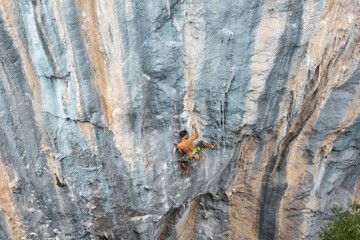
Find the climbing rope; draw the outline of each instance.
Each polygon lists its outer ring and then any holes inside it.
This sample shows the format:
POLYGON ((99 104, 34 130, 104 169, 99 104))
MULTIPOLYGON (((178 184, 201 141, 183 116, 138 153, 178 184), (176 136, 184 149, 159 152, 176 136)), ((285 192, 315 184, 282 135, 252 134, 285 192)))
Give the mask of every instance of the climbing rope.
POLYGON ((172 209, 175 205, 175 200, 176 190, 176 186, 177 176, 175 167, 173 164, 174 179, 175 182, 174 183, 172 198, 172 202, 173 202, 172 206, 169 208, 172 209))

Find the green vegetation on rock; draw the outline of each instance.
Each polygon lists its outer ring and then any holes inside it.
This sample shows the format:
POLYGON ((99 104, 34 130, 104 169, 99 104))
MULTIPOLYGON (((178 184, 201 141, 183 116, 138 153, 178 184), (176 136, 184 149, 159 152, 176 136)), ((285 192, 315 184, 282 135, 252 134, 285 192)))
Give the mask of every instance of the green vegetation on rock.
POLYGON ((322 227, 319 235, 322 240, 345 240, 360 239, 360 204, 354 202, 350 207, 352 212, 343 212, 341 207, 334 205, 332 209, 331 209, 334 215, 330 217, 330 221, 325 228, 322 227))

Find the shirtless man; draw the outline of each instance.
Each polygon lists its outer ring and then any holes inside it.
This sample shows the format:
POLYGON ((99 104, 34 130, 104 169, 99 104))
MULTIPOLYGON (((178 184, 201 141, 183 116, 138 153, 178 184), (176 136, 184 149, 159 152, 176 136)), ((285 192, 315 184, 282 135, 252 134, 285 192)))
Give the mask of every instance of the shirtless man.
POLYGON ((192 142, 196 139, 198 138, 198 133, 195 124, 192 125, 195 131, 195 135, 190 137, 188 137, 188 133, 185 129, 180 132, 181 141, 179 144, 176 140, 174 143, 177 147, 180 154, 181 154, 185 153, 184 157, 180 160, 180 163, 184 170, 182 173, 184 176, 184 174, 188 174, 189 172, 185 163, 189 162, 187 161, 191 161, 194 159, 199 161, 200 157, 199 153, 201 149, 205 147, 208 148, 215 148, 215 143, 214 145, 210 145, 207 143, 203 141, 199 141, 195 149, 192 144, 192 142))

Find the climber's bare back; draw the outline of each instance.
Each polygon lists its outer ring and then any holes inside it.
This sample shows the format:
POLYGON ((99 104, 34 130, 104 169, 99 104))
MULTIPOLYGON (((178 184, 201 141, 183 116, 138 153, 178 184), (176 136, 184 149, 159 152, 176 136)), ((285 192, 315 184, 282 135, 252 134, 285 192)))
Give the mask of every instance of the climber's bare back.
POLYGON ((189 155, 191 154, 194 149, 193 144, 192 146, 192 141, 195 139, 193 135, 192 137, 187 138, 186 140, 182 140, 179 144, 177 144, 178 149, 184 152, 189 155))

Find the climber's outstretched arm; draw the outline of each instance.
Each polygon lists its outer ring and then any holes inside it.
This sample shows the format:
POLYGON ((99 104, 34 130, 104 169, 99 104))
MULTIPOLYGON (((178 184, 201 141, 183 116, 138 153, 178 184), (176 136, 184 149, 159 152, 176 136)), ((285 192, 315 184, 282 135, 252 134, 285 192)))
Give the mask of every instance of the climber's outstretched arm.
POLYGON ((195 135, 191 137, 193 140, 198 138, 199 137, 198 132, 196 128, 196 125, 195 124, 191 125, 193 126, 195 133, 195 135))

